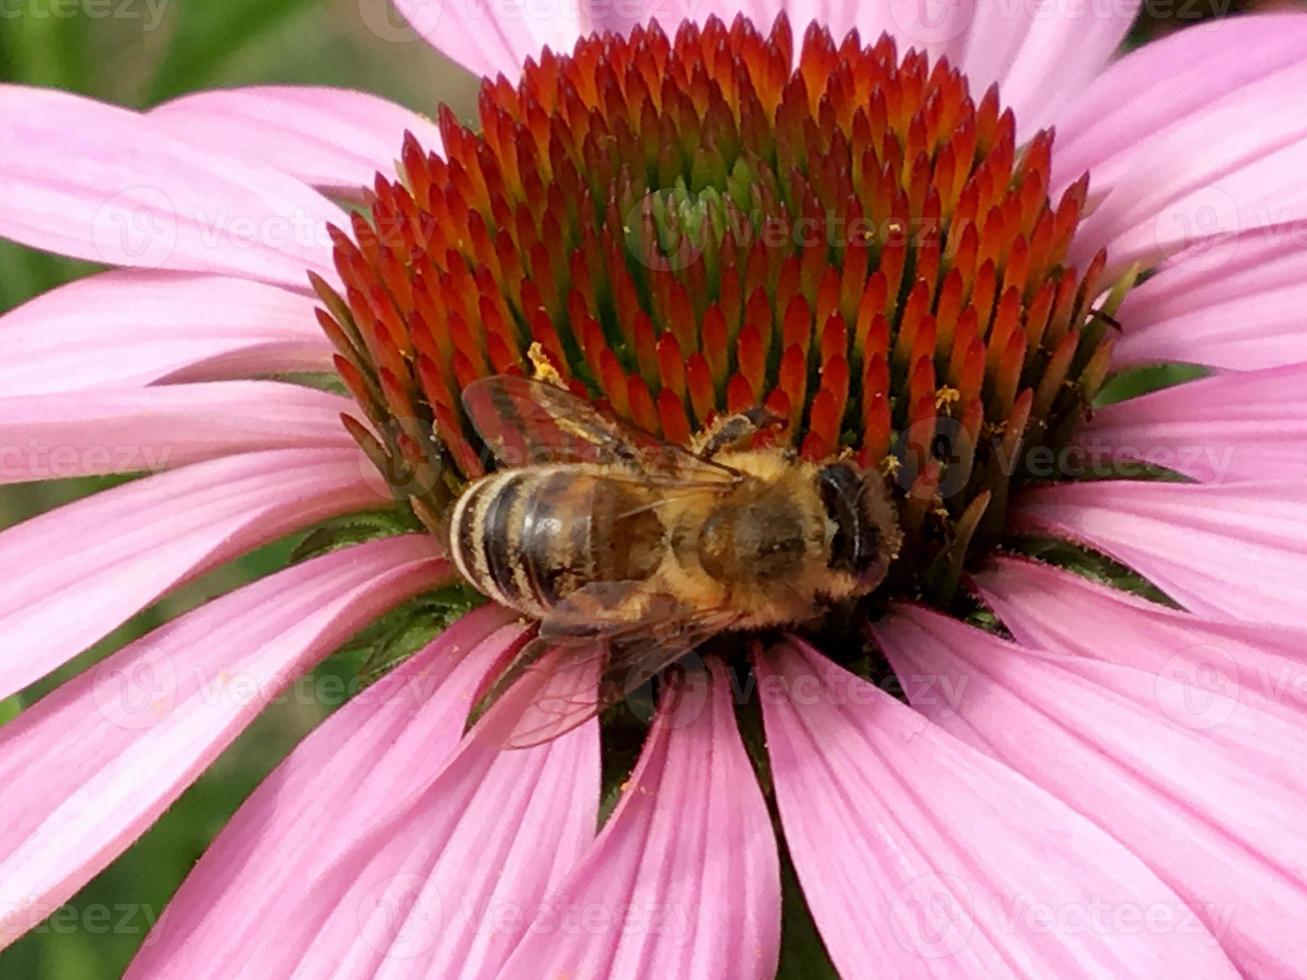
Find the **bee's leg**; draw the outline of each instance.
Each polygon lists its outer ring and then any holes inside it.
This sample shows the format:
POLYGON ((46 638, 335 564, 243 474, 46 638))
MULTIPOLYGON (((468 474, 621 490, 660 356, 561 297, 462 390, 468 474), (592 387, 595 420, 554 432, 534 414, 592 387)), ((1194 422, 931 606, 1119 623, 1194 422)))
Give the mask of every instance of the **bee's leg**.
POLYGON ((757 407, 738 413, 720 416, 708 427, 698 434, 691 443, 691 448, 700 458, 710 459, 718 453, 743 443, 760 431, 784 421, 781 417, 763 407, 757 407))

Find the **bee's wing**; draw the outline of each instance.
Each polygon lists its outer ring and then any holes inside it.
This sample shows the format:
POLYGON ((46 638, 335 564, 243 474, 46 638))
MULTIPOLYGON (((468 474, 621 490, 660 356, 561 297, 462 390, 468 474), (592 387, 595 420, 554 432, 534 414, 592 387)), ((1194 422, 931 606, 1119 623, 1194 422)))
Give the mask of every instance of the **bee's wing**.
POLYGON ((682 448, 662 442, 602 412, 582 398, 547 382, 506 375, 475 380, 463 390, 462 403, 474 427, 501 464, 514 467, 552 463, 622 463, 636 468, 654 482, 730 484, 742 479, 737 470, 700 458, 682 448))
POLYGON ((522 650, 481 703, 487 715, 501 699, 514 702, 509 712, 488 730, 504 747, 523 748, 546 742, 570 731, 648 682, 658 673, 734 623, 738 614, 728 610, 684 608, 673 596, 650 594, 643 614, 635 619, 594 612, 596 606, 612 607, 619 593, 639 590, 644 582, 593 583, 575 593, 541 624, 541 633, 522 650))
POLYGON ((598 683, 609 654, 603 639, 565 642, 537 635, 520 650, 477 703, 472 714, 474 736, 500 748, 526 748, 560 736, 580 725, 601 710, 598 683))

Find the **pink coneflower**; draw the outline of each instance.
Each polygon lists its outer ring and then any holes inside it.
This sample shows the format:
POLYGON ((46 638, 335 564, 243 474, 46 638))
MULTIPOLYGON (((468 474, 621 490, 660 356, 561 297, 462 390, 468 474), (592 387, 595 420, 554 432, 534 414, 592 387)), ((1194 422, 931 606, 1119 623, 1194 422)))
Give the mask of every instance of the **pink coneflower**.
MULTIPOLYGON (((888 580, 868 604, 817 629, 717 645, 659 697, 646 730, 633 703, 537 746, 506 751, 466 726, 472 705, 531 628, 493 604, 470 612, 328 719, 251 795, 185 881, 130 971, 133 976, 765 977, 777 972, 784 901, 804 904, 842 976, 1291 976, 1307 952, 1307 847, 1303 843, 1307 514, 1302 307, 1307 170, 1307 17, 1269 14, 1190 29, 1109 64, 1136 11, 1126 5, 826 5, 531 11, 399 2, 431 40, 485 81, 475 129, 442 112, 435 124, 367 95, 315 88, 201 92, 143 115, 56 91, 1 89, 0 233, 33 246, 123 267, 53 290, 0 320, 3 475, 9 481, 162 469, 4 532, 0 697, 23 690, 181 583, 262 543, 361 511, 390 514, 331 536, 336 547, 183 615, 32 704, 0 731, 0 934, 7 942, 38 923, 141 835, 268 701, 383 613, 452 580, 429 526, 487 459, 458 406, 461 388, 487 374, 529 372, 532 345, 572 387, 665 441, 684 442, 719 412, 762 404, 791 423, 773 436, 812 460, 841 455, 885 473, 905 539, 888 580), (1088 412, 1110 371, 1164 361, 1205 366, 1210 377, 1088 412), (355 397, 262 379, 331 372, 355 397), (324 192, 364 204, 347 215, 324 192)), ((492 711, 531 712, 539 694, 518 686, 492 711)))

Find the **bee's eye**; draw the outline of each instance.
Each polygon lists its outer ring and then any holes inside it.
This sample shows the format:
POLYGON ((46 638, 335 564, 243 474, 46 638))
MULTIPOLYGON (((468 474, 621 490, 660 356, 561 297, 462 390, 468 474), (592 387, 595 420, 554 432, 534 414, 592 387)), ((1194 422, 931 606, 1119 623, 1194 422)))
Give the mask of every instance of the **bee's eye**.
POLYGON ((846 572, 862 578, 878 566, 877 561, 881 544, 881 530, 868 514, 864 505, 865 488, 862 478, 849 466, 838 463, 825 467, 820 474, 820 491, 827 514, 835 529, 830 548, 829 567, 834 570, 846 572))

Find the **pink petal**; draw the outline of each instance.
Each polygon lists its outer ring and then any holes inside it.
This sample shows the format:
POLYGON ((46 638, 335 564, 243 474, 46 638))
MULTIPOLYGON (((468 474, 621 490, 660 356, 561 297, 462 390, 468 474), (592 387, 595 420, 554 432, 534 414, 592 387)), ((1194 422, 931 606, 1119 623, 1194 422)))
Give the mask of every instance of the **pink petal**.
POLYGON ((838 41, 852 27, 855 17, 876 17, 884 26, 877 29, 875 36, 890 28, 887 12, 876 5, 867 4, 855 12, 849 4, 821 0, 694 0, 643 0, 638 4, 592 4, 581 7, 589 13, 593 29, 627 35, 635 25, 646 25, 655 18, 667 34, 672 37, 682 22, 687 21, 702 25, 713 15, 729 26, 737 14, 743 14, 763 33, 768 32, 782 8, 787 12, 797 40, 813 20, 829 27, 838 41))
POLYGON ((1218 618, 1302 625, 1307 604, 1307 485, 1299 481, 1205 485, 1134 481, 1066 483, 1035 489, 1022 496, 1013 518, 1026 528, 1049 531, 1091 545, 1139 572, 1180 603, 1198 614, 1218 618))
POLYGON ((429 538, 415 536, 374 542, 339 551, 276 574, 188 614, 136 642, 56 690, 0 730, 0 777, 6 787, 4 821, 0 831, 0 943, 6 943, 44 918, 138 837, 273 697, 362 626, 403 599, 430 588, 447 576, 447 565, 432 558, 429 538))
MULTIPOLYGON (((1108 190, 1076 233, 1070 258, 1083 264, 1100 246, 1108 248, 1110 268, 1123 270, 1138 262, 1146 267, 1193 249, 1209 269, 1217 269, 1237 253, 1240 235, 1289 236, 1307 212, 1307 124, 1292 93, 1307 88, 1307 62, 1301 60, 1273 75, 1253 82, 1230 96, 1135 144, 1118 177, 1091 171, 1098 191, 1108 190)), ((1256 50, 1243 50, 1243 57, 1256 58, 1256 50)))
POLYGON ((331 347, 314 320, 315 301, 306 295, 263 284, 226 277, 122 270, 90 276, 53 290, 0 317, 0 395, 41 394, 101 387, 118 388, 167 380, 211 380, 302 371, 331 371, 331 347))
POLYGON ((735 723, 730 682, 721 664, 713 663, 711 675, 699 674, 678 691, 675 707, 660 707, 640 758, 599 838, 560 889, 541 907, 503 971, 504 976, 643 976, 769 978, 775 975, 780 941, 780 890, 778 857, 769 815, 735 723), (587 909, 598 910, 588 929, 556 928, 570 914, 587 909))
POLYGON ((303 86, 253 86, 197 92, 159 106, 148 115, 162 130, 190 143, 199 143, 231 156, 271 165, 311 185, 330 190, 354 192, 371 185, 377 171, 393 176, 405 132, 410 130, 427 151, 439 152, 442 145, 438 128, 431 121, 407 109, 372 94, 344 89, 303 86))
POLYGON ((268 449, 349 447, 353 444, 338 418, 354 404, 339 396, 301 386, 267 381, 236 381, 82 392, 71 399, 66 393, 0 398, 0 483, 55 479, 106 473, 155 472, 217 457, 268 449))
MULTIPOLYGON (((1216 938, 1244 976, 1292 976, 1307 950, 1307 936, 1299 926, 1307 915, 1307 850, 1302 845, 1301 812, 1307 781, 1300 762, 1307 752, 1307 727, 1271 716, 1249 703, 1229 705, 1180 678, 1088 659, 1029 650, 937 614, 910 608, 877 624, 876 633, 904 687, 931 719, 1042 785, 1132 848, 1186 902, 1212 935, 1203 938, 1197 922, 1171 918, 1169 928, 1202 944, 1216 938), (1202 703, 1213 710, 1187 714, 1182 706, 1202 703), (933 696, 944 689, 955 697, 933 696)), ((1149 931, 1147 906, 1134 920, 1149 931)))
MULTIPOLYGON (((813 22, 830 29, 837 41, 855 27, 868 44, 887 31, 897 37, 903 49, 911 47, 926 51, 934 58, 947 55, 956 59, 962 50, 970 24, 981 16, 974 0, 958 3, 911 0, 890 0, 882 4, 859 4, 846 0, 805 0, 781 3, 776 0, 702 0, 693 4, 682 0, 648 0, 639 4, 577 4, 554 0, 540 0, 532 4, 499 4, 486 0, 452 4, 429 0, 393 0, 415 32, 440 51, 478 76, 492 78, 501 73, 515 83, 527 58, 537 59, 546 45, 558 54, 570 52, 579 38, 597 30, 628 34, 635 25, 657 20, 670 36, 685 21, 702 24, 712 15, 729 24, 741 13, 765 33, 784 8, 798 37, 813 22)), ((375 32, 398 42, 409 38, 377 14, 370 25, 375 32)))
MULTIPOLYGON (((925 52, 933 62, 946 56, 956 65, 962 62, 970 34, 992 17, 1003 17, 1005 34, 1020 35, 1022 29, 1013 24, 1007 8, 999 13, 994 0, 885 0, 873 3, 848 0, 752 0, 743 4, 711 0, 688 5, 697 21, 715 12, 728 26, 740 9, 765 31, 783 7, 798 39, 812 23, 829 29, 838 45, 850 30, 857 29, 863 44, 875 44, 883 32, 895 37, 900 53, 912 49, 925 52)), ((660 15, 663 26, 676 23, 677 19, 660 15)), ((665 0, 665 6, 674 6, 672 0, 665 0)))
POLYGON ((1088 0, 1046 6, 1034 3, 1013 5, 1005 0, 979 0, 971 22, 965 54, 960 64, 977 98, 992 83, 997 82, 1005 105, 1013 109, 1022 134, 1028 136, 1053 122, 1061 129, 1061 116, 1067 106, 1096 77, 1123 42, 1142 4, 1133 0, 1105 5, 1088 0))
MULTIPOLYGON (((540 905, 592 843, 597 819, 600 769, 598 723, 593 719, 557 739, 526 749, 501 751, 473 731, 429 783, 429 787, 386 825, 363 838, 309 889, 303 902, 283 910, 284 925, 257 946, 245 946, 227 974, 258 978, 271 976, 464 977, 495 977, 540 905)), ((521 710, 511 689, 498 704, 521 710)))
POLYGON ((1118 315, 1125 329, 1114 350, 1114 364, 1127 365, 1173 361, 1237 370, 1251 370, 1307 361, 1307 252, 1300 232, 1288 233, 1254 233, 1217 244, 1207 254, 1199 248, 1164 265, 1155 276, 1129 294, 1118 315))
POLYGON ((410 660, 350 700, 303 741, 241 807, 183 883, 133 963, 128 977, 225 978, 244 952, 284 928, 283 911, 290 902, 303 900, 306 889, 356 841, 382 826, 414 795, 427 788, 459 741, 471 701, 487 670, 523 632, 511 611, 488 605, 463 617, 410 660))
POLYGON ((1307 633, 1299 629, 1210 621, 1098 584, 1064 570, 1028 560, 998 558, 994 569, 978 575, 975 581, 983 597, 1021 644, 1103 660, 1208 687, 1217 695, 1195 703, 1198 712, 1226 711, 1230 699, 1253 702, 1264 710, 1300 723, 1307 719, 1307 633))
POLYGON ((334 279, 327 222, 343 223, 345 213, 303 183, 269 166, 224 156, 168 135, 138 113, 64 92, 5 85, 0 88, 0 131, 7 146, 23 146, 22 153, 6 153, 0 160, 5 192, 0 198, 0 235, 36 248, 111 265, 225 273, 298 287, 306 286, 306 269, 334 279))
POLYGON ((58 508, 0 533, 0 566, 6 570, 6 590, 0 601, 0 634, 6 639, 0 665, 0 696, 8 696, 62 664, 178 584, 258 546, 332 516, 381 505, 385 501, 367 469, 370 465, 357 449, 298 449, 268 451, 216 460, 135 481, 58 508))
POLYGON ((1268 370, 1219 376, 1180 385, 1099 409, 1078 438, 1095 456, 1141 460, 1180 472, 1198 481, 1211 483, 1264 479, 1289 480, 1307 476, 1307 364, 1268 370))
POLYGON ((884 692, 839 668, 800 641, 790 640, 760 662, 759 686, 782 825, 807 901, 833 961, 843 977, 1144 976, 1235 976, 1212 937, 1202 927, 1162 934, 1111 927, 1112 915, 1155 909, 1183 916, 1185 904, 1132 854, 1090 822, 1001 763, 957 739, 884 692))
MULTIPOLYGON (((477 76, 492 78, 501 73, 516 84, 526 57, 538 58, 546 44, 559 53, 570 51, 578 38, 592 29, 587 14, 589 6, 555 0, 539 0, 531 5, 494 3, 490 0, 469 0, 451 4, 444 0, 393 0, 394 4, 414 30, 438 50, 477 76)), ((378 13, 380 33, 396 36, 400 33, 378 13)))
POLYGON ((1095 187, 1112 185, 1131 168, 1134 157, 1146 142, 1300 60, 1307 54, 1307 19, 1297 12, 1250 15, 1207 21, 1150 43, 1105 68, 1058 117, 1058 147, 1053 157, 1054 183, 1065 185, 1089 170, 1095 187))

